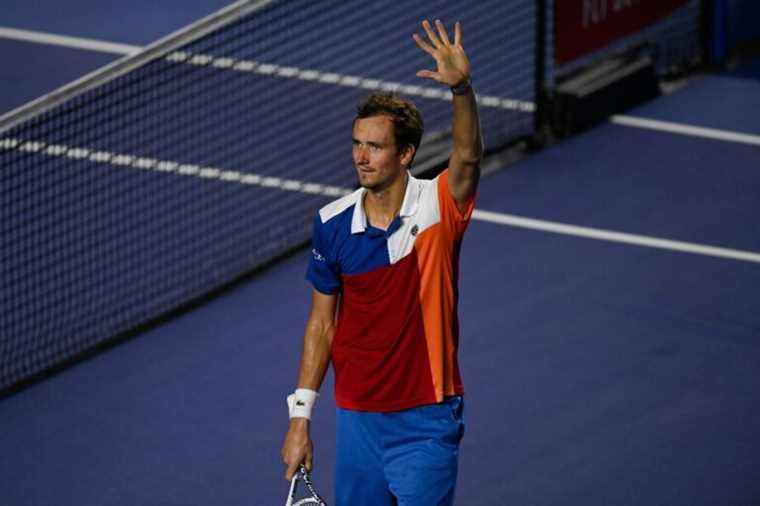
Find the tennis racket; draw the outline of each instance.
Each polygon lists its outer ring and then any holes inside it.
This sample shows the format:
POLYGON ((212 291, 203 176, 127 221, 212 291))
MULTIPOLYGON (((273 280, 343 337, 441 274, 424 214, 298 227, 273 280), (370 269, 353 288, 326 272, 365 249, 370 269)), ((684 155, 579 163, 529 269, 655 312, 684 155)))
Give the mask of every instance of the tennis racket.
POLYGON ((312 483, 309 471, 301 464, 298 471, 292 478, 290 489, 286 503, 286 506, 327 506, 325 502, 316 491, 312 483), (296 498, 299 481, 303 481, 310 496, 299 499, 296 498))

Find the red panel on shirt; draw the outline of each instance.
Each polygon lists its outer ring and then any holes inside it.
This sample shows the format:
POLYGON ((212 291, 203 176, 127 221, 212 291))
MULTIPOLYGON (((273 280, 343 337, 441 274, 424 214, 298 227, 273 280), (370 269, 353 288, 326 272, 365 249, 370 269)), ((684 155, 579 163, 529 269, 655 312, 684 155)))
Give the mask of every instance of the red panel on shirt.
POLYGON ((420 299, 420 277, 416 252, 414 251, 395 264, 358 275, 343 275, 343 295, 339 311, 337 331, 333 341, 332 357, 336 381, 336 403, 340 408, 373 411, 394 411, 437 401, 432 381, 420 299))

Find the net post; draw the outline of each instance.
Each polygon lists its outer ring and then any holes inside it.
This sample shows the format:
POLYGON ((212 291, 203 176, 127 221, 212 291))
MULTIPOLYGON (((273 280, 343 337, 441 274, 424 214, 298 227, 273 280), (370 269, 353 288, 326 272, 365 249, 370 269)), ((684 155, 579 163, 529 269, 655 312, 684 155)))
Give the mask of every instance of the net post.
POLYGON ((534 113, 534 131, 533 138, 536 145, 541 146, 543 143, 543 131, 546 120, 546 32, 547 0, 536 0, 535 46, 535 87, 534 94, 536 107, 534 113))
POLYGON ((714 28, 714 0, 700 0, 700 35, 701 55, 702 65, 707 68, 712 68, 713 64, 713 52, 712 48, 714 28))

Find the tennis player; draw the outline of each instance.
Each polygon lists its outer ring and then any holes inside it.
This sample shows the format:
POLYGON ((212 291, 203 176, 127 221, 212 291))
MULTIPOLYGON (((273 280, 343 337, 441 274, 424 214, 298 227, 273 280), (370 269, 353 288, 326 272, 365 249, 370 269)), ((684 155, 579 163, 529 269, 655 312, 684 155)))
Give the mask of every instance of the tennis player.
POLYGON ((422 24, 428 38, 412 35, 418 46, 435 59, 437 70, 420 70, 417 75, 450 87, 453 97, 453 147, 448 168, 433 180, 418 180, 408 172, 423 134, 423 121, 414 104, 391 95, 372 95, 361 104, 353 124, 353 158, 361 189, 323 207, 315 218, 312 253, 306 277, 313 284, 311 309, 306 326, 297 390, 288 398, 291 420, 281 452, 289 481, 302 461, 311 470, 313 448, 309 433, 310 416, 329 361, 334 364, 337 425, 336 497, 338 505, 448 505, 453 503, 460 440, 463 434, 463 388, 457 364, 458 331, 457 304, 458 261, 461 241, 473 210, 483 148, 475 96, 470 80, 470 64, 462 45, 462 27, 455 24, 453 43, 440 20, 433 26, 426 20, 422 24))

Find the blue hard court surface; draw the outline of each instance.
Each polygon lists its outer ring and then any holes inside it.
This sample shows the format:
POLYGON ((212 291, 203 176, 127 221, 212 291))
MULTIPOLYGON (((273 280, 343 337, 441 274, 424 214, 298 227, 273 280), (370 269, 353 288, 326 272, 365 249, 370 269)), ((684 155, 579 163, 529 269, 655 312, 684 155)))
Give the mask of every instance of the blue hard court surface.
MULTIPOLYGON (((753 505, 760 497, 760 401, 760 290, 760 264, 604 242, 473 221, 463 246, 461 276, 461 360, 467 395, 467 431, 462 448, 458 504, 587 505, 753 505)), ((0 496, 4 505, 107 505, 278 504, 286 493, 278 450, 286 427, 283 397, 295 381, 302 328, 308 311, 309 287, 303 279, 307 254, 299 253, 203 306, 0 402, 0 496)), ((760 148, 609 125, 604 125, 483 179, 477 206, 482 209, 586 226, 759 252, 760 148)), ((760 117, 741 106, 758 103, 758 94, 747 76, 710 76, 634 111, 633 115, 752 133, 760 132, 760 117), (716 108, 709 96, 723 96, 726 107, 716 108)), ((314 419, 316 482, 331 501, 334 417, 329 375, 314 419)), ((70 24, 53 16, 48 23, 28 17, 18 27, 64 31, 129 43, 142 42, 137 34, 121 37, 121 27, 70 24)), ((0 51, 38 53, 41 68, 54 68, 63 50, 32 48, 0 41, 0 51)), ((48 83, 24 71, 16 82, 35 82, 36 89, 52 88, 69 78, 57 73, 48 83)), ((84 71, 101 64, 104 55, 77 55, 84 71)), ((166 23, 167 32, 187 21, 181 15, 166 23)))

